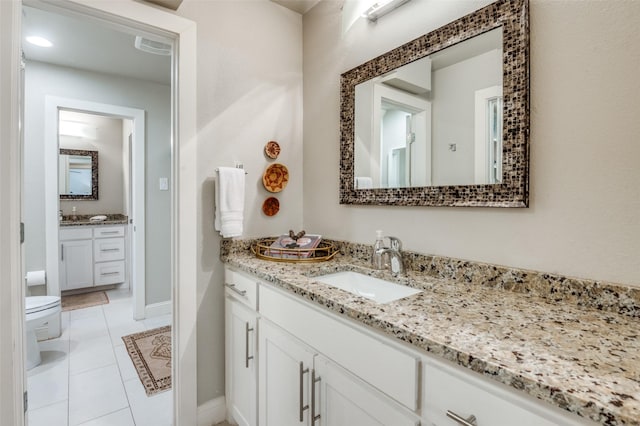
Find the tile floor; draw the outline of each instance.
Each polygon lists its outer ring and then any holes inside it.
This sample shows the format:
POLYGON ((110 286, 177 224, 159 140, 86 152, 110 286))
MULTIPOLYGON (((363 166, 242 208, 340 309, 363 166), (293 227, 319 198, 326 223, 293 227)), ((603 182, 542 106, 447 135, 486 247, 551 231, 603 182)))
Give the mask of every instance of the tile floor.
POLYGON ((155 426, 172 425, 172 390, 147 397, 122 341, 121 336, 171 324, 171 315, 136 321, 132 319, 132 300, 127 290, 109 290, 109 304, 66 312, 62 312, 62 334, 60 338, 40 342, 41 348, 42 364, 27 372, 29 404, 29 426, 142 426, 151 425, 155 426))

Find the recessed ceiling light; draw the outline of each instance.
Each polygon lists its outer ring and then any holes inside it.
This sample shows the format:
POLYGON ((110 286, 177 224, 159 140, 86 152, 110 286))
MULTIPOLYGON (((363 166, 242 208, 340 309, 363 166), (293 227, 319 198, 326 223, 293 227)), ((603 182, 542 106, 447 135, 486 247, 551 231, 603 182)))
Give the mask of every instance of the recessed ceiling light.
POLYGON ((45 38, 37 36, 28 36, 30 37, 26 37, 26 41, 34 45, 42 47, 52 47, 53 43, 45 38))

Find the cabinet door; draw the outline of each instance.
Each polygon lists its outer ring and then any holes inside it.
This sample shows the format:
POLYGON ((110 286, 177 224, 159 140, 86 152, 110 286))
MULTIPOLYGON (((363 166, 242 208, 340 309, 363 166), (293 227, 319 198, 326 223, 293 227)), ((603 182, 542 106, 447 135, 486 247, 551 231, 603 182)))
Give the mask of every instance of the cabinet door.
POLYGON ((256 323, 257 314, 232 297, 226 297, 226 390, 228 413, 239 426, 255 426, 257 422, 257 390, 256 323))
POLYGON ((66 290, 89 287, 93 287, 93 253, 92 240, 77 240, 75 241, 62 241, 61 246, 60 273, 60 280, 61 290, 66 290))
POLYGON ((316 382, 314 391, 315 397, 313 414, 318 415, 317 424, 324 426, 414 426, 419 425, 419 420, 416 415, 407 410, 379 391, 362 381, 334 363, 321 356, 317 356, 314 363, 315 369, 313 376, 316 382))
POLYGON ((259 324, 259 426, 293 426, 310 425, 310 377, 314 354, 312 350, 282 329, 261 318, 259 324))

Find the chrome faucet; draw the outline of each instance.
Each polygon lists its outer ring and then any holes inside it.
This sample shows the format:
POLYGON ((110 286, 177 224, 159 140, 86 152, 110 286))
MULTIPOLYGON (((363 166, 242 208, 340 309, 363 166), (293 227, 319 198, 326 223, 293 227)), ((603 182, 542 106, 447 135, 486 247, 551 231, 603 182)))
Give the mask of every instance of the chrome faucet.
POLYGON ((401 254, 402 244, 398 238, 390 236, 386 237, 389 241, 389 246, 375 246, 372 257, 372 266, 376 269, 390 269, 392 275, 397 276, 404 273, 404 267, 401 254))

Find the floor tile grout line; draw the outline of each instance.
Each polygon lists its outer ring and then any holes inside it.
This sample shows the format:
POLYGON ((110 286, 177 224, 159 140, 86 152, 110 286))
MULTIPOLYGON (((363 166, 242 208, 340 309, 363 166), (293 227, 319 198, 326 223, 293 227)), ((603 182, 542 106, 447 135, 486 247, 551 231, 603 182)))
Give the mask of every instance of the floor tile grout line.
MULTIPOLYGON (((131 405, 131 401, 125 385, 125 381, 123 377, 122 369, 118 361, 118 358, 115 349, 116 345, 114 344, 113 339, 111 333, 111 328, 106 318, 106 312, 105 314, 105 321, 107 324, 107 328, 109 336, 114 357, 115 358, 120 380, 123 388, 125 397, 127 401, 127 407, 129 410, 134 426, 135 426, 136 422, 131 405)), ((132 304, 132 299, 129 299, 129 303, 132 304)), ((104 308, 103 311, 104 314, 104 308)))

